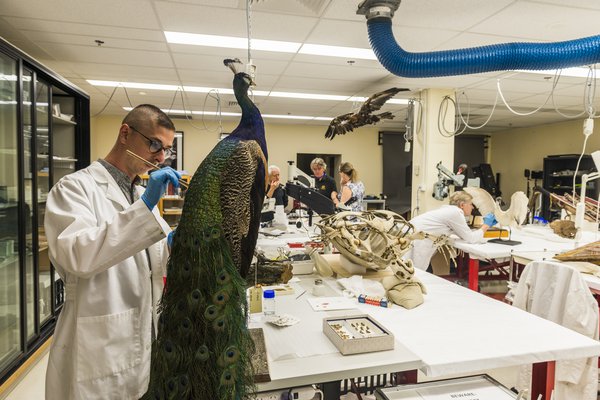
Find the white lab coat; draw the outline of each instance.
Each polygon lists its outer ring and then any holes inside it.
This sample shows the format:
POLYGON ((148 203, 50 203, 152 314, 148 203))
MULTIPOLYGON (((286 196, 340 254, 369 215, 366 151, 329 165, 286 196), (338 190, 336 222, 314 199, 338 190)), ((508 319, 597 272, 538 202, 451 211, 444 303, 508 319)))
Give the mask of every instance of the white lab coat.
POLYGON ((146 392, 149 379, 152 322, 156 323, 156 305, 162 293, 168 251, 165 238, 171 230, 155 209, 151 213, 141 199, 130 205, 113 178, 100 163, 94 162, 89 167, 62 178, 48 194, 45 216, 45 228, 52 262, 65 284, 65 302, 57 323, 50 352, 46 380, 46 400, 99 399, 138 399, 146 392))
MULTIPOLYGON (((466 223, 464 212, 459 207, 452 205, 444 205, 441 207, 417 216, 411 219, 410 222, 415 228, 417 232, 424 232, 436 235, 449 235, 453 233, 469 243, 475 243, 484 242, 483 231, 480 229, 472 231, 466 223)), ((412 249, 403 257, 406 259, 412 259, 414 267, 424 270, 428 268, 431 258, 436 253, 436 248, 430 239, 414 240, 412 249)))
MULTIPOLYGON (((520 278, 516 291, 513 305, 589 337, 598 340, 599 327, 598 316, 598 305, 585 282, 578 271, 567 265, 555 262, 545 261, 535 261, 527 265, 520 278)), ((598 384, 598 357, 583 359, 556 361, 554 400, 596 400, 598 384)), ((518 385, 520 390, 530 387, 531 373, 531 366, 521 368, 518 385)))

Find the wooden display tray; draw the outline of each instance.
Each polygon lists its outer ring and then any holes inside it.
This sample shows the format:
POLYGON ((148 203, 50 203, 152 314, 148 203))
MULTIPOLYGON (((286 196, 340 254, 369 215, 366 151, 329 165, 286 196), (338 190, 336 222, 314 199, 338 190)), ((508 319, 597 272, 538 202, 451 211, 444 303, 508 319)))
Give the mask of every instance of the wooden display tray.
POLYGON ((344 317, 331 317, 323 319, 323 331, 325 334, 339 350, 341 354, 345 355, 372 352, 376 351, 393 350, 395 342, 393 334, 377 321, 367 314, 360 314, 344 317))

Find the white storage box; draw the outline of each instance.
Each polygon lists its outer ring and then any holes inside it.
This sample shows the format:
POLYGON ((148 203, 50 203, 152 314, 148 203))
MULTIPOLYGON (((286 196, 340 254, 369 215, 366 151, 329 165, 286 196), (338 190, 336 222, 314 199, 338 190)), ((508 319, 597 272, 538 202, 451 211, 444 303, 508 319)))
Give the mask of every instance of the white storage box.
POLYGON ((477 399, 486 400, 513 400, 517 398, 517 395, 487 375, 475 376, 404 385, 387 388, 380 388, 375 391, 375 396, 377 400, 421 399, 423 400, 456 399, 473 400, 477 399))
POLYGON ((367 314, 344 317, 331 317, 323 319, 323 330, 326 335, 343 355, 372 352, 377 351, 390 350, 394 348, 394 337, 392 333, 367 314))

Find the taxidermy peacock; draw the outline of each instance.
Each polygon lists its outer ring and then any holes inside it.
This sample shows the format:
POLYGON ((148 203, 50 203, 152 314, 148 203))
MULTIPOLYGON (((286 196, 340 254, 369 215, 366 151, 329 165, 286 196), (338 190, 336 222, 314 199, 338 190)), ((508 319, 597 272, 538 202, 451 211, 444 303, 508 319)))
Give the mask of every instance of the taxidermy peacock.
POLYGON ((247 328, 247 307, 244 278, 250 266, 257 238, 266 184, 267 150, 262 116, 247 94, 252 81, 248 74, 236 71, 237 59, 223 61, 234 72, 233 89, 242 111, 241 122, 231 134, 219 142, 201 164, 191 180, 181 218, 174 239, 167 270, 167 284, 161 301, 158 334, 152 348, 151 371, 149 388, 143 399, 211 400, 222 399, 242 399, 252 392, 254 376, 250 361, 255 348, 247 328))

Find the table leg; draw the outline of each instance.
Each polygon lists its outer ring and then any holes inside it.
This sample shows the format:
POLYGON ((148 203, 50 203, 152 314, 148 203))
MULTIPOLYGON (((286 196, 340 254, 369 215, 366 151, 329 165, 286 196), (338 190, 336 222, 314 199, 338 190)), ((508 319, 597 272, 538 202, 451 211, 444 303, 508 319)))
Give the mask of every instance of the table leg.
POLYGON ((468 282, 468 286, 471 290, 478 291, 478 284, 479 264, 479 260, 477 259, 469 258, 469 263, 468 282))
POLYGON ((323 393, 323 400, 339 400, 341 394, 340 381, 334 381, 330 382, 321 383, 321 389, 323 393))
POLYGON ((532 382, 530 399, 537 399, 541 393, 543 400, 550 400, 552 392, 554 388, 555 378, 555 361, 548 361, 550 362, 537 363, 533 364, 532 371, 532 382))

